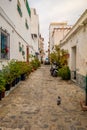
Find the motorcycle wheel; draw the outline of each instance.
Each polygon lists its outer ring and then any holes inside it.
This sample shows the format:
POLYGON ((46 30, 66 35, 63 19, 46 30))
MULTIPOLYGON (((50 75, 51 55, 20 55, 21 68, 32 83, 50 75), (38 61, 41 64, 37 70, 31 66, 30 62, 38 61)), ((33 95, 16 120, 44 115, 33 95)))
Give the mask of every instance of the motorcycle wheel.
POLYGON ((57 77, 57 72, 55 71, 53 71, 53 75, 52 73, 53 77, 57 77))
POLYGON ((53 76, 53 71, 51 71, 51 76, 53 76))

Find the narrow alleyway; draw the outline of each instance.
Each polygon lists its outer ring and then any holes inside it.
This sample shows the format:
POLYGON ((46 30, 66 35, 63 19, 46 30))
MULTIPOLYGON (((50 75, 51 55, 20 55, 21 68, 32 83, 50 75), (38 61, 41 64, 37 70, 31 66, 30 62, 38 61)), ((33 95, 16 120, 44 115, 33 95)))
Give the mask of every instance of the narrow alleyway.
POLYGON ((83 100, 85 96, 85 92, 80 88, 74 84, 70 81, 66 82, 67 81, 62 81, 59 77, 55 78, 50 76, 49 66, 43 65, 42 66, 42 67, 30 74, 29 78, 24 81, 20 82, 18 86, 6 97, 1 101, 0 102, 0 130, 87 130, 87 112, 83 112, 81 109, 80 104, 80 100, 83 100), (60 96, 62 100, 61 105, 57 106, 57 102, 56 101, 58 96, 60 96))

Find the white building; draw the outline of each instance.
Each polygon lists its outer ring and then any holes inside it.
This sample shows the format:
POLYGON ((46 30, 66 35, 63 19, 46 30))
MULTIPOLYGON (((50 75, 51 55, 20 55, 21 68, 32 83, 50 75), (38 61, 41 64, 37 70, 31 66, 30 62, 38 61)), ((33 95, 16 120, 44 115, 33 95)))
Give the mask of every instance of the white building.
POLYGON ((66 22, 62 22, 60 23, 51 23, 49 27, 49 43, 50 49, 50 53, 54 50, 54 46, 57 45, 59 45, 61 39, 62 40, 66 34, 70 31, 71 27, 72 26, 67 25, 67 23, 66 22))
POLYGON ((43 62, 43 58, 45 54, 44 51, 44 39, 40 34, 39 39, 39 51, 40 57, 40 61, 43 62))
POLYGON ((35 56, 35 55, 38 56, 39 54, 39 33, 40 35, 39 30, 39 17, 36 12, 36 9, 35 8, 31 8, 31 41, 33 48, 34 49, 29 51, 32 51, 30 53, 35 56))
POLYGON ((69 51, 69 59, 68 63, 71 71, 71 76, 72 80, 73 80, 80 86, 84 88, 87 84, 86 82, 87 68, 87 9, 81 16, 76 23, 72 28, 70 31, 64 38, 60 43, 61 48, 69 51))
POLYGON ((39 16, 35 15, 36 18, 33 18, 32 9, 30 11, 29 5, 27 0, 0 0, 0 67, 8 61, 12 59, 18 60, 21 61, 29 61, 29 54, 35 53, 38 52, 38 44, 39 26, 38 17, 39 16), (33 22, 32 22, 34 19, 34 31, 32 26, 33 22), (31 37, 31 34, 35 34, 33 35, 31 37), (35 38, 34 39, 34 40, 31 39, 35 38))

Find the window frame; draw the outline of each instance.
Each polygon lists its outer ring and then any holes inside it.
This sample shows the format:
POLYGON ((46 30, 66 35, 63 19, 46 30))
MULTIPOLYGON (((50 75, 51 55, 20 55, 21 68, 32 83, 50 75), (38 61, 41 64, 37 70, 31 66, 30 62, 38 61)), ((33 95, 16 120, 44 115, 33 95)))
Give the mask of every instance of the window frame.
POLYGON ((0 29, 0 60, 5 60, 3 59, 8 60, 10 59, 10 36, 7 32, 6 30, 0 29), (1 40, 3 34, 7 39, 5 40, 7 40, 5 44, 6 44, 6 48, 4 48, 5 50, 6 51, 2 53, 1 50, 2 52, 2 41, 1 40))

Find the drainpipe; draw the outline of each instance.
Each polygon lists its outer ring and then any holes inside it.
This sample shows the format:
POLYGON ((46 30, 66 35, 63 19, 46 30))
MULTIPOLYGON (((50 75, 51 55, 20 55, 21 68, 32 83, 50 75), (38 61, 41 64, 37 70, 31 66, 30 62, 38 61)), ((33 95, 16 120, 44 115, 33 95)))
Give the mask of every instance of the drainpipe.
POLYGON ((85 87, 86 95, 86 104, 85 104, 87 107, 87 73, 86 75, 86 89, 85 87))

